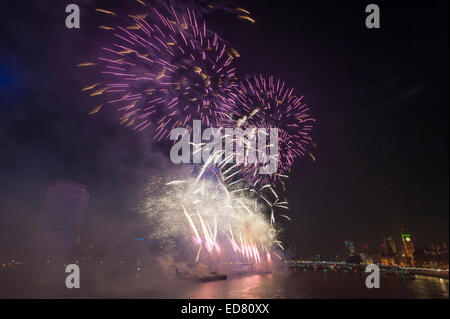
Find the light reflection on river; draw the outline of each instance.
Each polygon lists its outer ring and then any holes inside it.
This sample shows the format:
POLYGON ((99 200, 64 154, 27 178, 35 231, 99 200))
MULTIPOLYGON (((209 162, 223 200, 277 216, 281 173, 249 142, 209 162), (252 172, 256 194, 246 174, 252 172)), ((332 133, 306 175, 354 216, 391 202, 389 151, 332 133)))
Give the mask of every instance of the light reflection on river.
POLYGON ((155 269, 148 269, 139 272, 116 270, 107 267, 99 269, 87 269, 82 266, 81 279, 81 288, 69 290, 65 286, 66 273, 58 267, 50 270, 36 272, 28 271, 0 272, 0 298, 117 298, 204 299, 212 298, 227 299, 293 299, 364 298, 449 298, 449 280, 417 275, 415 279, 404 279, 399 276, 392 276, 381 275, 380 289, 368 289, 365 285, 366 272, 354 273, 314 271, 290 271, 265 275, 240 276, 226 280, 207 283, 195 283, 175 280, 165 277, 155 269))
POLYGON ((169 289, 166 293, 163 289, 159 291, 160 296, 146 293, 139 294, 139 298, 151 298, 155 297, 172 298, 206 299, 211 298, 228 299, 232 298, 245 299, 293 299, 312 298, 316 299, 341 298, 449 298, 449 280, 420 276, 416 276, 416 279, 403 279, 398 276, 381 276, 380 289, 368 289, 365 285, 365 273, 339 273, 329 272, 299 271, 290 273, 267 275, 258 275, 233 278, 226 281, 220 281, 208 283, 176 283, 178 289, 169 289))

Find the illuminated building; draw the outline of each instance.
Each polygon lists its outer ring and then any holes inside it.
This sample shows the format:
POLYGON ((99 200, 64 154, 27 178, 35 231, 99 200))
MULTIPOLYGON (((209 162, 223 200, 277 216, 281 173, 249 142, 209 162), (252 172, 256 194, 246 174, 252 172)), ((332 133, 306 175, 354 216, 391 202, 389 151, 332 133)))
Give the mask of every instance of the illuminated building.
POLYGON ((349 241, 345 241, 345 246, 347 250, 349 258, 350 257, 355 256, 355 248, 354 243, 355 242, 347 240, 349 241))
POLYGON ((448 269, 449 261, 447 243, 437 244, 432 243, 427 245, 421 249, 416 249, 414 255, 414 259, 415 265, 424 268, 433 268, 448 269))
POLYGON ((369 254, 364 253, 360 253, 361 258, 363 263, 368 264, 373 264, 374 262, 372 256, 369 254))
POLYGON ((401 234, 402 240, 404 247, 406 257, 410 259, 412 263, 413 261, 414 263, 414 253, 415 251, 411 235, 403 229, 401 234))
POLYGON ((58 179, 49 186, 46 193, 42 211, 36 228, 32 238, 32 247, 42 256, 57 259, 66 257, 72 248, 79 240, 80 231, 86 210, 89 197, 87 190, 87 186, 63 179, 58 179))
POLYGON ((398 260, 397 248, 396 244, 392 236, 392 235, 389 234, 384 236, 383 244, 380 246, 384 249, 381 255, 381 263, 384 265, 394 265, 398 263, 399 259, 398 260))
POLYGON ((387 266, 391 266, 396 264, 395 259, 396 258, 392 255, 385 255, 384 252, 381 256, 381 262, 382 264, 387 266))
POLYGON ((378 250, 374 249, 370 254, 370 257, 372 261, 373 262, 371 263, 378 264, 382 263, 382 255, 378 250))

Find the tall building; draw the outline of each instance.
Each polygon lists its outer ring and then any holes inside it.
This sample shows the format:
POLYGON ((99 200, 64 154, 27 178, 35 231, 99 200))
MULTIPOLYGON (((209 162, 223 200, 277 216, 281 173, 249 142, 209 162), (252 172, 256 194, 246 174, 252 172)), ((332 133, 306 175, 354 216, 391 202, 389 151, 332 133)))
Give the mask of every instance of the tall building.
POLYGON ((406 257, 407 257, 412 260, 414 260, 414 253, 415 251, 411 235, 403 228, 401 234, 402 240, 404 247, 406 257))
POLYGON ((397 253, 397 247, 394 239, 391 234, 389 234, 384 237, 384 244, 385 254, 387 255, 391 255, 395 256, 397 253))
POLYGON ((348 256, 351 257, 356 255, 355 250, 355 246, 353 241, 348 240, 346 241, 345 242, 345 246, 347 250, 348 256))
POLYGON ((57 259, 66 257, 71 249, 79 240, 80 232, 83 220, 86 212, 89 195, 87 191, 87 186, 67 180, 62 179, 58 179, 49 186, 46 192, 42 211, 37 226, 33 235, 31 246, 42 256, 57 259))

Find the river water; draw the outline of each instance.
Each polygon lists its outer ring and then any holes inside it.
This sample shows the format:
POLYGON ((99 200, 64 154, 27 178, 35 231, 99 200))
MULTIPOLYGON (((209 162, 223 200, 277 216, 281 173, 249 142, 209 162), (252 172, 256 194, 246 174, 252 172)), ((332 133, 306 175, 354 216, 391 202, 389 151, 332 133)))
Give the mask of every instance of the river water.
POLYGON ((296 272, 268 275, 257 275, 232 278, 228 280, 208 283, 184 283, 178 284, 178 289, 160 290, 156 293, 152 291, 138 293, 139 297, 158 297, 158 294, 162 294, 164 298, 188 298, 195 299, 212 298, 227 299, 231 298, 244 299, 297 299, 364 298, 449 298, 449 280, 420 276, 413 279, 403 279, 398 276, 382 276, 380 282, 380 289, 368 289, 365 285, 365 274, 355 273, 344 273, 309 271, 308 272, 296 271, 296 272))
POLYGON ((327 271, 305 271, 299 270, 263 275, 239 276, 223 281, 204 283, 196 283, 180 281, 163 277, 153 271, 109 273, 104 271, 96 270, 88 273, 82 271, 81 280, 81 288, 69 290, 65 287, 65 273, 57 271, 35 274, 28 271, 13 273, 0 272, 0 298, 123 298, 202 299, 206 298, 235 299, 284 299, 375 298, 449 298, 449 280, 416 275, 415 279, 404 279, 400 276, 390 275, 381 275, 380 289, 368 289, 365 285, 366 274, 362 272, 350 273, 327 271))

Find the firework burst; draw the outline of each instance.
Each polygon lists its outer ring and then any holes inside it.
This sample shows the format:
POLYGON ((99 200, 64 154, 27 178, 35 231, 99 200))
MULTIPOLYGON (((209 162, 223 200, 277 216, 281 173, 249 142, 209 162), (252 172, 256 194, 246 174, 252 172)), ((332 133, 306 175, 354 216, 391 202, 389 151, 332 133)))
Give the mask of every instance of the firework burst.
POLYGON ((308 155, 315 159, 309 149, 315 146, 310 135, 315 120, 309 113, 309 108, 303 101, 303 96, 297 96, 292 88, 287 88, 284 82, 271 76, 267 79, 260 75, 255 75, 240 82, 233 92, 233 103, 229 105, 229 115, 223 124, 227 126, 246 128, 252 127, 269 129, 278 128, 278 170, 276 174, 268 175, 258 174, 259 164, 244 164, 237 167, 241 175, 251 182, 261 185, 280 183, 284 185, 283 179, 287 178, 295 159, 304 155, 308 155))
POLYGON ((154 181, 159 185, 150 184, 149 189, 153 194, 156 190, 160 194, 148 196, 142 208, 142 210, 153 225, 158 224, 157 230, 152 231, 152 236, 167 244, 170 249, 181 246, 181 242, 190 242, 193 248, 192 256, 196 261, 214 258, 223 261, 234 261, 258 263, 263 262, 270 262, 269 257, 277 245, 282 248, 281 244, 277 239, 277 232, 267 217, 265 204, 258 201, 256 197, 252 196, 240 189, 231 190, 223 183, 206 179, 197 180, 193 178, 188 178, 181 180, 164 180, 154 181))
MULTIPOLYGON (((187 8, 182 13, 172 9, 162 12, 145 4, 145 14, 128 15, 124 24, 114 27, 102 27, 112 31, 112 45, 103 47, 97 63, 81 63, 80 67, 97 65, 103 81, 84 88, 92 97, 102 96, 106 100, 105 105, 113 106, 120 112, 120 123, 141 131, 152 125, 155 130, 154 140, 160 140, 168 136, 175 127, 190 128, 190 124, 193 119, 199 119, 207 126, 217 125, 223 119, 225 106, 229 99, 231 90, 234 86, 235 72, 232 61, 240 55, 215 33, 208 29, 205 22, 197 17, 195 11, 187 8)), ((117 15, 112 11, 97 9, 102 14, 117 15)), ((98 112, 104 105, 99 105, 90 114, 98 112)))

